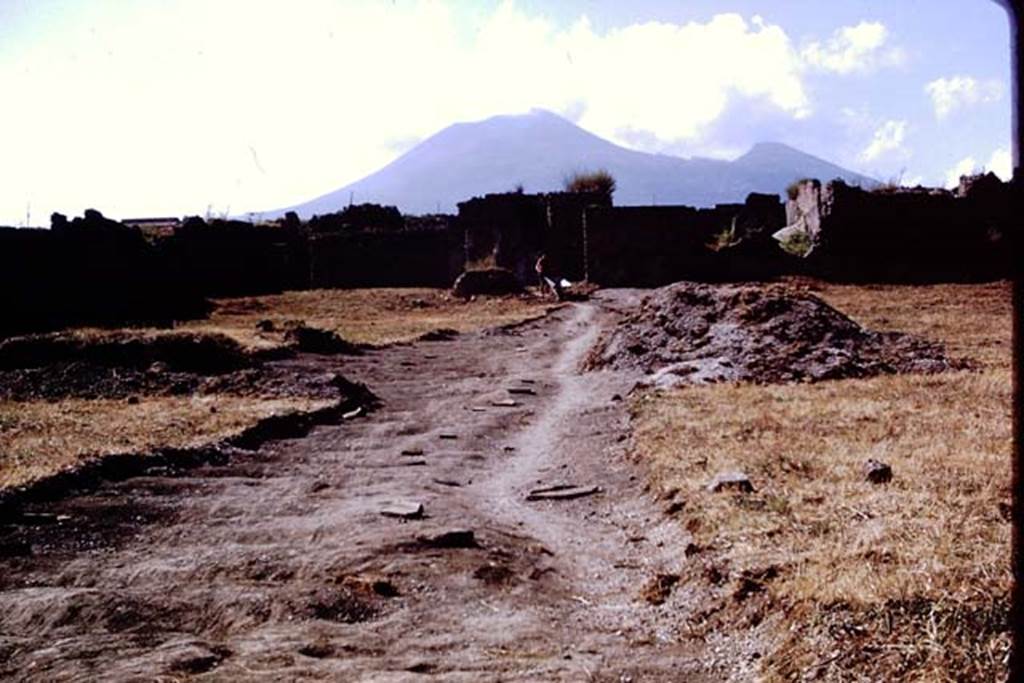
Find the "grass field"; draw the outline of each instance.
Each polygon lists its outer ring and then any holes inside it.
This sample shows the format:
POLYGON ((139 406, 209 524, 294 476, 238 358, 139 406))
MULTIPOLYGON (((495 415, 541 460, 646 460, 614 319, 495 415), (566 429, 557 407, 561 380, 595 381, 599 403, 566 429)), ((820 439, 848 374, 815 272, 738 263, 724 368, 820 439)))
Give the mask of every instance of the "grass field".
POLYGON ((680 520, 694 535, 691 584, 705 591, 707 607, 687 625, 694 637, 725 636, 745 630, 768 644, 761 668, 769 680, 801 680, 809 675, 838 680, 996 680, 1004 676, 1009 640, 1007 621, 1010 585, 1011 368, 1011 301, 1009 284, 928 286, 839 286, 796 282, 872 329, 909 331, 944 343, 951 354, 977 360, 977 371, 774 386, 718 385, 643 395, 634 405, 635 453, 650 464, 661 490, 678 489, 686 504, 680 520), (743 496, 708 493, 704 486, 716 472, 738 469, 749 475, 757 492, 743 496), (890 485, 865 483, 862 466, 869 457, 891 464, 895 477, 890 485))
POLYGON ((0 402, 0 488, 20 486, 42 477, 74 467, 89 459, 115 453, 146 452, 161 448, 185 448, 201 446, 234 436, 263 418, 294 412, 309 412, 329 406, 331 402, 296 398, 280 399, 258 399, 218 395, 198 397, 145 397, 130 405, 124 401, 69 399, 57 402, 0 402))
POLYGON ((350 342, 377 345, 413 340, 423 334, 438 329, 451 329, 462 332, 513 323, 543 315, 552 308, 551 302, 529 296, 481 297, 468 301, 453 297, 445 290, 421 288, 322 290, 294 291, 270 296, 216 300, 214 311, 207 320, 186 323, 177 329, 225 333, 249 348, 262 348, 279 344, 279 335, 258 333, 255 323, 268 319, 278 327, 289 321, 301 320, 310 326, 333 331, 350 342))
MULTIPOLYGON (((314 411, 326 405, 321 401, 218 395, 199 397, 144 397, 135 405, 122 400, 0 401, 0 488, 20 486, 109 453, 143 452, 165 447, 197 447, 227 438, 273 414, 314 411)), ((273 348, 283 343, 282 332, 260 333, 255 323, 270 319, 279 329, 283 322, 301 320, 311 326, 335 331, 349 341, 376 345, 410 340, 430 331, 444 327, 462 332, 513 323, 545 314, 552 304, 532 297, 479 298, 469 301, 451 298, 445 290, 427 289, 300 290, 277 295, 217 300, 211 318, 178 325, 175 330, 225 333, 250 350, 273 348)), ((111 334, 111 329, 81 329, 74 333, 89 339, 111 334)), ((157 335, 167 332, 158 328, 131 329, 130 334, 157 335)))

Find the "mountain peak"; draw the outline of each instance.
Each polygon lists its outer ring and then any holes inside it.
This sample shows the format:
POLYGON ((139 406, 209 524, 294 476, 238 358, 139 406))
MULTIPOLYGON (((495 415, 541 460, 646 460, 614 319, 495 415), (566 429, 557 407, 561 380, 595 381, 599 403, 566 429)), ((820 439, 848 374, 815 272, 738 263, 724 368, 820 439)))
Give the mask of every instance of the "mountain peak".
POLYGON ((338 211, 351 201, 394 205, 407 214, 453 212, 457 203, 478 195, 508 191, 520 185, 529 193, 560 190, 566 176, 581 170, 605 168, 618 182, 614 200, 617 205, 682 204, 701 207, 744 200, 749 192, 780 193, 796 178, 817 177, 827 181, 840 176, 856 183, 870 180, 781 143, 761 141, 735 161, 681 158, 626 149, 589 132, 550 110, 535 108, 523 113, 494 116, 473 122, 455 123, 425 140, 383 168, 357 182, 293 208, 301 217, 338 211))
POLYGON ((754 144, 740 159, 759 158, 768 158, 777 157, 780 155, 792 155, 811 156, 804 152, 784 143, 772 141, 762 141, 754 144))

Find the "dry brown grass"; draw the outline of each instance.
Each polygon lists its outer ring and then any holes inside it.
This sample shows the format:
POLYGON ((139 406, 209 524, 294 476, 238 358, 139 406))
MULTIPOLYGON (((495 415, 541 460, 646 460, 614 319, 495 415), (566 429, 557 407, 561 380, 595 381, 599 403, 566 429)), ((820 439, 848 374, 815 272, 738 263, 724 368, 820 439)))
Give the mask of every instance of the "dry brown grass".
MULTIPOLYGON (((225 334, 238 342, 248 351, 272 349, 283 345, 283 325, 300 321, 312 327, 335 332, 347 341, 359 344, 382 345, 413 340, 425 333, 440 329, 449 329, 466 332, 516 323, 542 316, 558 305, 530 293, 519 296, 481 297, 465 300, 450 295, 447 290, 424 288, 382 288, 378 289, 314 290, 290 291, 273 295, 219 299, 214 301, 214 309, 207 319, 180 322, 173 331, 225 334), (265 320, 272 322, 278 330, 267 333, 258 330, 256 324, 265 320)), ((125 331, 86 327, 67 330, 69 334, 89 339, 95 339, 125 331)), ((169 333, 167 328, 143 328, 130 329, 131 335, 154 336, 169 333)))
POLYGON ((545 314, 551 307, 550 303, 534 297, 481 297, 468 301, 450 296, 446 290, 419 288, 316 290, 287 292, 279 295, 218 300, 214 311, 208 320, 187 323, 178 329, 225 333, 249 348, 264 348, 279 343, 279 336, 258 334, 255 325, 259 320, 270 320, 279 326, 286 321, 303 320, 310 326, 333 331, 348 341, 376 345, 412 340, 424 333, 443 328, 464 332, 518 322, 545 314))
POLYGON ((224 395, 196 397, 147 397, 132 405, 124 401, 69 399, 58 402, 0 402, 0 489, 21 486, 36 480, 77 466, 90 459, 116 453, 146 452, 162 448, 185 448, 202 446, 236 435, 265 417, 293 412, 307 412, 326 407, 332 403, 298 398, 278 399, 251 399, 224 395))
POLYGON ((951 284, 924 286, 902 286, 880 285, 861 286, 814 283, 807 286, 810 291, 869 328, 882 331, 893 330, 907 332, 944 343, 951 354, 976 359, 986 367, 1009 368, 1012 358, 1012 331, 1011 282, 985 284, 951 284))
MULTIPOLYGON (((134 405, 121 401, 67 399, 56 402, 0 402, 0 488, 19 486, 107 454, 138 452, 161 448, 198 446, 226 438, 275 413, 316 410, 327 403, 303 399, 271 400, 219 395, 200 398, 149 397, 134 405)), ((421 288, 293 291, 277 295, 216 300, 212 317, 179 325, 175 330, 227 334, 250 351, 277 347, 283 343, 282 332, 260 333, 255 324, 270 319, 279 329, 287 322, 300 320, 313 327, 334 331, 350 342, 378 345, 411 340, 441 327, 463 332, 518 322, 545 314, 553 305, 535 297, 482 297, 469 301, 453 298, 444 290, 421 288)), ((71 332, 81 337, 95 338, 123 332, 85 327, 71 332)), ((152 336, 168 333, 166 329, 140 328, 130 330, 131 335, 152 336)))
MULTIPOLYGON (((860 287, 810 284, 815 293, 870 328, 910 331, 945 343, 953 354, 978 359, 980 370, 928 376, 900 376, 781 386, 719 385, 645 395, 634 404, 636 453, 652 464, 655 478, 663 489, 679 488, 687 505, 682 519, 705 552, 687 563, 713 566, 728 579, 722 586, 703 589, 719 615, 702 626, 728 630, 776 616, 775 643, 763 666, 769 679, 793 680, 812 673, 835 680, 994 680, 1004 675, 1009 641, 1006 622, 1011 582, 1009 505, 1011 456, 1011 308, 1009 283, 970 285, 860 287), (739 497, 705 492, 705 484, 716 472, 740 468, 752 478, 757 493, 739 497), (742 574, 763 575, 768 568, 761 614, 738 619, 727 616, 744 602, 742 574), (861 466, 870 457, 893 465, 894 482, 879 486, 865 483, 861 466)), ((704 581, 704 570, 692 572, 691 581, 704 581)))

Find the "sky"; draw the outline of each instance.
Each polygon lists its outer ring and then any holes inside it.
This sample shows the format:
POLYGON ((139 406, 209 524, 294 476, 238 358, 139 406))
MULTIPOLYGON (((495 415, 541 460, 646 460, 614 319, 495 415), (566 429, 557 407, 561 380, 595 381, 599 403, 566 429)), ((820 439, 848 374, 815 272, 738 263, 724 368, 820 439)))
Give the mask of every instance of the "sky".
POLYGON ((634 150, 733 159, 759 141, 779 141, 884 181, 948 187, 962 174, 986 168, 1008 179, 1011 165, 1011 84, 1008 24, 1003 10, 990 0, 904 0, 894 1, 748 0, 303 0, 299 2, 244 0, 0 0, 0 225, 48 225, 53 210, 73 216, 92 206, 115 218, 174 215, 240 215, 299 203, 359 180, 449 124, 541 108, 563 115, 591 132, 634 150))

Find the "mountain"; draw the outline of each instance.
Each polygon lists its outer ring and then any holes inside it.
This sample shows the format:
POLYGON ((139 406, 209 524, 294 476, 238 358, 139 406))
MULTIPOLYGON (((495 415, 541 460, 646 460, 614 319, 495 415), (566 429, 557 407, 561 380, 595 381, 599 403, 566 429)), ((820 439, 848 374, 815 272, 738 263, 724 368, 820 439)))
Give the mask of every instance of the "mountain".
POLYGON ((351 203, 371 202, 398 206, 404 214, 455 212, 457 202, 491 192, 511 191, 521 184, 528 193, 561 190, 565 177, 579 170, 607 169, 616 179, 615 205, 678 204, 707 207, 717 203, 742 202, 749 192, 781 193, 794 180, 811 176, 826 181, 841 177, 851 184, 874 185, 876 181, 780 143, 759 143, 743 156, 731 161, 695 157, 690 159, 628 150, 601 138, 552 113, 536 109, 528 114, 497 116, 479 122, 454 124, 430 137, 382 169, 354 183, 300 205, 267 212, 263 216, 277 216, 294 209, 302 218, 336 211, 351 203))

